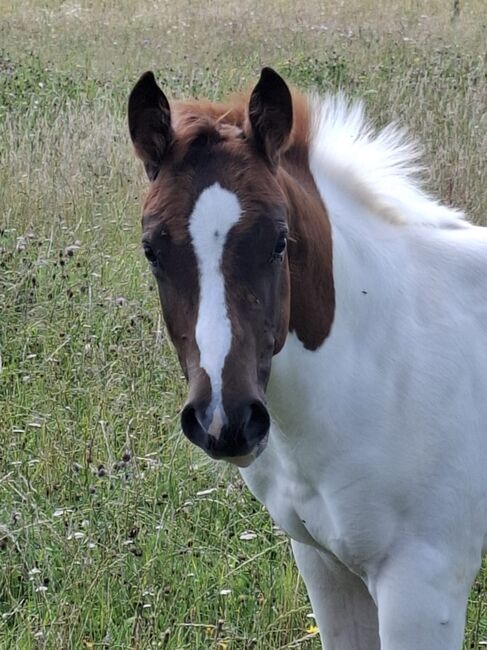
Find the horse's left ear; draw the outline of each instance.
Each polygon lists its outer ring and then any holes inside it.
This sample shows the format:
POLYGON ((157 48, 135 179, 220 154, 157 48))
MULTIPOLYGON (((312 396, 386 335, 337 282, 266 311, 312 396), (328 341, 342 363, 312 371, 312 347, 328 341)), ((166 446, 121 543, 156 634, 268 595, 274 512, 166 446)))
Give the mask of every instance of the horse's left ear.
POLYGON ((248 112, 253 139, 258 150, 267 157, 272 167, 277 164, 279 153, 288 145, 293 123, 293 109, 291 93, 285 81, 271 68, 262 68, 261 76, 250 97, 248 112))

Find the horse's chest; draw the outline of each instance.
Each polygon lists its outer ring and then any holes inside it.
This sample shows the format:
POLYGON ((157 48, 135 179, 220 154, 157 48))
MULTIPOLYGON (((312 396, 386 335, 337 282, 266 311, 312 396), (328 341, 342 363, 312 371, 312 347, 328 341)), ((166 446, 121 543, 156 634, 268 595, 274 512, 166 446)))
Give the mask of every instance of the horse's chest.
POLYGON ((333 553, 338 559, 354 571, 361 573, 371 557, 376 553, 381 544, 376 538, 376 532, 381 535, 375 526, 363 525, 363 505, 360 487, 351 485, 348 490, 341 490, 334 496, 334 487, 321 478, 300 474, 290 459, 284 459, 273 453, 263 455, 262 463, 258 461, 252 466, 242 471, 243 478, 256 498, 264 504, 274 521, 294 540, 312 545, 322 550, 333 553))
POLYGON ((257 481, 251 480, 247 483, 254 494, 266 507, 274 521, 292 538, 301 542, 315 545, 320 542, 315 538, 314 526, 319 516, 322 532, 332 528, 331 521, 326 521, 326 513, 322 501, 314 491, 312 487, 304 483, 292 479, 288 476, 283 474, 265 477, 259 476, 257 481))

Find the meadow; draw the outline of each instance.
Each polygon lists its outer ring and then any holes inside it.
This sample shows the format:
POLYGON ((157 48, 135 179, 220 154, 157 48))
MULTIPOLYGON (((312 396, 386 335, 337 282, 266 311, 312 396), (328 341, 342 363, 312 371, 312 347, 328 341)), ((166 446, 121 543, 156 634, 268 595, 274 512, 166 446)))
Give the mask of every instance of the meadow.
MULTIPOLYGON (((158 0, 90 0, 70 1, 0 0, 0 648, 41 649, 101 648, 189 650, 276 650, 321 648, 304 587, 293 564, 289 544, 232 470, 213 464, 186 441, 180 431, 178 415, 186 390, 162 321, 153 280, 140 249, 140 210, 145 184, 142 168, 133 156, 126 125, 126 97, 141 72, 151 68, 169 97, 205 96, 216 99, 255 83, 262 65, 272 65, 295 86, 326 92, 342 87, 351 97, 363 97, 372 120, 379 125, 395 119, 406 125, 424 146, 425 185, 446 202, 461 208, 477 223, 487 223, 487 6, 484 0, 411 0, 291 1, 224 0, 220 3, 158 0)), ((474 584, 470 598, 465 649, 487 647, 487 565, 474 584)))

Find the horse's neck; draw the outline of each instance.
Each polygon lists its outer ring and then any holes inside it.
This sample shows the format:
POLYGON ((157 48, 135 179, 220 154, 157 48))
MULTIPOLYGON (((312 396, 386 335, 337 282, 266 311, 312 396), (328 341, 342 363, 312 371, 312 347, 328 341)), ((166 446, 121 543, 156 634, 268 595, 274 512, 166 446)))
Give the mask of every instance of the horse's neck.
POLYGON ((291 283, 291 308, 290 331, 282 351, 274 358, 268 392, 269 403, 274 417, 286 435, 283 439, 292 446, 296 433, 303 436, 319 432, 321 444, 328 435, 327 449, 333 450, 334 428, 347 422, 347 391, 359 392, 369 370, 374 378, 373 384, 380 379, 372 372, 382 352, 383 345, 376 331, 389 331, 389 320, 394 312, 392 305, 403 294, 401 285, 405 267, 394 256, 404 257, 404 249, 388 225, 373 219, 361 207, 338 194, 332 197, 335 187, 324 192, 325 206, 315 185, 309 186, 287 176, 283 186, 290 208, 290 231, 289 252, 291 283), (391 255, 385 244, 384 235, 392 239, 391 255), (362 369, 357 384, 357 366, 362 369))
POLYGON ((280 179, 288 201, 290 226, 289 255, 291 290, 290 332, 294 332, 307 350, 314 350, 321 346, 329 335, 337 314, 337 295, 342 305, 347 303, 352 320, 362 311, 362 304, 389 301, 395 285, 397 291, 407 275, 398 258, 407 257, 408 235, 403 231, 398 236, 398 227, 368 213, 368 209, 330 181, 318 178, 316 183, 308 168, 301 168, 298 173, 295 166, 288 165, 280 179))

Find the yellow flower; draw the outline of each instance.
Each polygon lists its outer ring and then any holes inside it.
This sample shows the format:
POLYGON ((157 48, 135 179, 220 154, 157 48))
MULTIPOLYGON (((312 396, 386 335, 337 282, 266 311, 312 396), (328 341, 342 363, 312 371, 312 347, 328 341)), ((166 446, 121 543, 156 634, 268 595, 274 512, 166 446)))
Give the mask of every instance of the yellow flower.
POLYGON ((318 634, 319 632, 319 630, 317 626, 316 625, 312 625, 307 628, 307 633, 310 634, 318 634))

